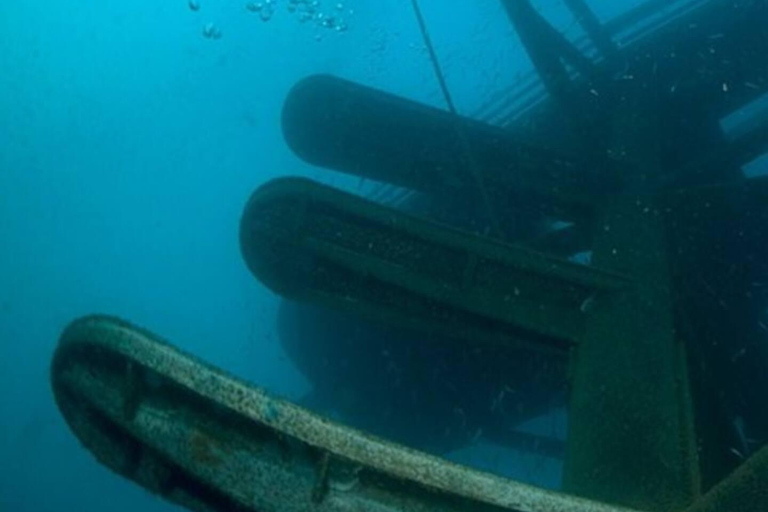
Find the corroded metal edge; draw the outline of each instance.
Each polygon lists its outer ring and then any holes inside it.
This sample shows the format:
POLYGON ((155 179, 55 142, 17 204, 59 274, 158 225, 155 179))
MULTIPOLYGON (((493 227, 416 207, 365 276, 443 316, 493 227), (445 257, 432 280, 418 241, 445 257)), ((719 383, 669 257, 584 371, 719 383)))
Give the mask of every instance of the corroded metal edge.
POLYGON ((106 316, 88 316, 72 322, 63 332, 50 372, 57 403, 73 431, 103 464, 152 491, 194 510, 375 510, 379 511, 478 510, 506 510, 520 512, 626 512, 630 509, 611 506, 522 484, 455 464, 368 435, 330 421, 239 380, 175 348, 150 333, 121 320, 106 316))

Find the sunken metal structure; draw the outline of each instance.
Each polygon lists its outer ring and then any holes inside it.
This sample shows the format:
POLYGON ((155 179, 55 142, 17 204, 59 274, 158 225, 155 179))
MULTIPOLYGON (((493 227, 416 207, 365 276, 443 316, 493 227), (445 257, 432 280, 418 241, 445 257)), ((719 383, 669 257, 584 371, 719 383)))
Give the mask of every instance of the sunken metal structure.
MULTIPOLYGON (((197 511, 479 511, 554 512, 629 511, 749 512, 768 509, 768 448, 761 446, 768 431, 768 355, 760 316, 768 273, 768 179, 744 177, 743 167, 768 150, 768 115, 754 105, 768 90, 768 3, 763 0, 651 0, 603 25, 585 0, 562 0, 577 18, 586 37, 570 41, 524 0, 500 0, 534 66, 535 74, 495 99, 471 119, 331 76, 311 76, 293 87, 284 106, 283 131, 292 150, 310 164, 401 187, 451 211, 456 197, 473 198, 475 224, 459 228, 424 215, 298 178, 277 179, 257 189, 245 207, 240 230, 243 258, 263 284, 294 303, 314 305, 390 328, 441 336, 456 343, 510 352, 512 362, 532 358, 560 367, 567 377, 568 436, 562 446, 549 445, 565 459, 563 490, 555 492, 477 471, 330 420, 299 405, 281 401, 178 350, 145 330, 108 316, 77 319, 64 331, 52 363, 51 379, 58 405, 76 436, 105 466, 170 500, 197 511), (588 265, 574 261, 573 254, 592 254, 588 265), (734 129, 722 121, 740 115, 734 129)), ((510 362, 509 385, 522 385, 534 376, 510 362)), ((509 440, 525 450, 524 435, 509 440)), ((535 406, 514 421, 535 415, 535 406)))

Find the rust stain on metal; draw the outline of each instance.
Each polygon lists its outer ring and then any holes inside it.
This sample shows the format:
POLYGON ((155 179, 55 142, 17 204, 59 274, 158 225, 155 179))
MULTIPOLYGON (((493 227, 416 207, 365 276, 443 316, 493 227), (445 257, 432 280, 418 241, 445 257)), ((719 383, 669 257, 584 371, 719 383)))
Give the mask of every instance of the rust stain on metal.
POLYGON ((207 466, 217 467, 222 465, 224 461, 223 449, 214 438, 199 430, 194 430, 189 437, 189 443, 192 456, 196 461, 207 466))

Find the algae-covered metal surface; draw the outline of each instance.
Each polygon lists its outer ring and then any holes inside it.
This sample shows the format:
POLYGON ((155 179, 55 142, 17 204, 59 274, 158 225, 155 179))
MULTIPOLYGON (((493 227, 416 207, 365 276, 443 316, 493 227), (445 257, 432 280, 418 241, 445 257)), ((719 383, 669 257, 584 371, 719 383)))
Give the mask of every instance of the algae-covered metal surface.
POLYGON ((424 324, 429 329, 444 329, 460 337, 478 337, 499 342, 516 339, 522 331, 541 339, 543 343, 565 351, 580 338, 589 303, 599 298, 608 297, 632 283, 622 274, 584 266, 432 223, 307 180, 289 179, 271 181, 254 193, 243 214, 240 237, 244 259, 255 276, 275 291, 293 299, 316 302, 395 321, 424 324))
POLYGON ((698 461, 688 385, 685 352, 674 329, 672 296, 661 212, 658 206, 641 197, 627 197, 617 204, 603 218, 602 234, 598 239, 594 260, 597 265, 638 276, 637 285, 630 291, 610 300, 596 303, 584 336, 572 363, 574 375, 565 486, 570 491, 615 503, 630 504, 644 510, 665 511, 681 510, 699 496, 698 461))
POLYGON ((768 501, 768 446, 745 461, 740 467, 718 484, 708 493, 691 506, 686 512, 757 512, 765 509, 765 505, 768 501))
POLYGON ((106 466, 157 494, 196 511, 397 511, 626 512, 630 510, 540 489, 470 469, 393 444, 327 420, 290 403, 281 401, 180 351, 146 331, 109 316, 89 316, 72 322, 62 335, 51 370, 54 393, 63 415, 82 443, 106 466))
MULTIPOLYGON (((521 512, 629 512, 633 510, 544 490, 463 467, 382 440, 325 419, 230 376, 181 351, 147 331, 111 316, 88 316, 72 322, 62 334, 50 371, 55 398, 68 424, 83 445, 105 466, 168 500, 199 512, 289 510, 366 511, 452 511, 477 510, 521 512)), ((768 448, 762 450, 684 512, 761 512, 768 495, 768 448)))

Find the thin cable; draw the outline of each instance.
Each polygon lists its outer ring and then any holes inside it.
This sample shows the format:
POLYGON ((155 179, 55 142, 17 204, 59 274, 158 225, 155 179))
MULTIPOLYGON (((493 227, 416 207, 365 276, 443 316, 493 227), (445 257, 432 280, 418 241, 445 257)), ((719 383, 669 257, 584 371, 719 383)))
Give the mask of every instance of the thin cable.
POLYGON ((461 142, 469 168, 470 173, 479 192, 493 231, 499 239, 504 239, 503 231, 497 217, 495 216, 490 198, 481 175, 479 166, 475 158, 462 121, 453 102, 429 35, 417 0, 412 0, 413 9, 425 44, 428 50, 431 62, 447 106, 455 121, 455 128, 461 142))

